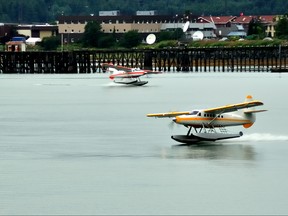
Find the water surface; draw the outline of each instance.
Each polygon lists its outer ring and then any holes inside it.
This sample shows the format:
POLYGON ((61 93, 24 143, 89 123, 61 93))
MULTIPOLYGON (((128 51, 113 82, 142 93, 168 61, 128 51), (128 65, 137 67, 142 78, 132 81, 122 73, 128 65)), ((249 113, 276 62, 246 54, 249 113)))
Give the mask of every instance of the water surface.
POLYGON ((288 137, 286 124, 288 120, 286 113, 288 102, 286 98, 288 76, 284 74, 256 73, 169 73, 143 78, 149 81, 148 85, 140 87, 133 87, 118 85, 110 82, 107 74, 61 75, 0 75, 0 168, 0 214, 5 215, 60 215, 105 215, 122 214, 140 215, 227 214, 231 215, 256 214, 288 214, 288 172, 288 137), (242 102, 248 94, 265 103, 264 107, 268 112, 258 114, 256 122, 252 128, 246 129, 239 127, 230 129, 237 132, 241 130, 244 134, 242 138, 212 143, 202 146, 180 147, 169 137, 173 134, 186 134, 186 128, 179 126, 171 127, 169 119, 160 119, 146 118, 146 113, 187 110, 219 106, 242 102))

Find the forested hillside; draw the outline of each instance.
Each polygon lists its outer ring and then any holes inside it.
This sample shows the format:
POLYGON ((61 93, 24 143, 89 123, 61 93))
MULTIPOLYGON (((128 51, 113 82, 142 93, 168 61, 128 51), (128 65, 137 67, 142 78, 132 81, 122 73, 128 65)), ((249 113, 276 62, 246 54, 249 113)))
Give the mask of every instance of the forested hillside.
POLYGON ((159 14, 171 15, 184 13, 186 10, 196 15, 238 15, 243 12, 246 15, 259 15, 286 14, 288 11, 288 0, 24 0, 0 0, 0 23, 9 22, 17 22, 21 23, 34 22, 52 22, 56 20, 57 16, 62 14, 67 15, 84 15, 93 14, 98 15, 98 12, 104 10, 119 10, 123 14, 135 14, 135 11, 140 10, 157 10, 159 14))

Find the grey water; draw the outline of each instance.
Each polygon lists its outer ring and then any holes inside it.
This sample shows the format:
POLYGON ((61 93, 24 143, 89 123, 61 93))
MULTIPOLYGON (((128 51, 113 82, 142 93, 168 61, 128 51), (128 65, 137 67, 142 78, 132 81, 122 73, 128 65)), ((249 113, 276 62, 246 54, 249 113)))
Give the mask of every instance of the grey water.
POLYGON ((277 215, 288 215, 288 153, 287 110, 288 74, 256 73, 199 73, 166 73, 142 78, 149 81, 146 86, 134 87, 111 83, 107 74, 42 75, 30 74, 0 75, 0 215, 161 215, 245 215, 277 215), (240 138, 223 141, 197 146, 180 146, 169 136, 187 133, 187 128, 171 124, 171 119, 161 119, 147 118, 145 114, 157 112, 180 111, 213 107, 242 102, 248 94, 265 103, 261 108, 269 111, 257 114, 256 123, 249 129, 238 127, 229 129, 237 132, 241 131, 245 134, 240 138))

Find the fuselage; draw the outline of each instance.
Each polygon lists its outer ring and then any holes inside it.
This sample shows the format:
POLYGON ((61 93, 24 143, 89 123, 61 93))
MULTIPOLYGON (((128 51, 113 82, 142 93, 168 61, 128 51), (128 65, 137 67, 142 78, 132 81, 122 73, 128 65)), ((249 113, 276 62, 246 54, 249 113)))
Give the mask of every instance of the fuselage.
POLYGON ((110 79, 119 78, 135 78, 145 75, 145 71, 142 70, 137 68, 132 68, 131 71, 127 72, 128 71, 118 70, 113 68, 109 68, 109 71, 114 73, 111 76, 110 74, 110 79))
POLYGON ((202 111, 192 111, 191 114, 187 115, 182 115, 176 116, 173 120, 175 123, 180 124, 187 126, 191 126, 197 128, 205 126, 206 127, 218 127, 237 126, 242 125, 246 128, 252 126, 255 121, 255 115, 253 114, 246 114, 243 112, 239 112, 239 111, 220 114, 210 113, 206 113, 202 111))

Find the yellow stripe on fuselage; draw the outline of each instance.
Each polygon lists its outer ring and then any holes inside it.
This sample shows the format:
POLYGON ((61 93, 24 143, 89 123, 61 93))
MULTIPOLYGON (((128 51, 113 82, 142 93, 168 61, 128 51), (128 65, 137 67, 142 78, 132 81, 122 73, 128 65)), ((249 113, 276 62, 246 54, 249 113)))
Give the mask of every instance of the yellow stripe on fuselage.
MULTIPOLYGON (((176 122, 179 123, 189 121, 193 121, 198 123, 198 122, 203 122, 212 121, 213 119, 212 125, 215 121, 216 124, 218 120, 219 121, 223 123, 227 122, 228 123, 245 124, 252 123, 254 123, 249 120, 242 119, 230 118, 221 118, 201 117, 185 117, 177 116, 176 118, 176 122)), ((198 124, 202 124, 200 123, 198 124)))

